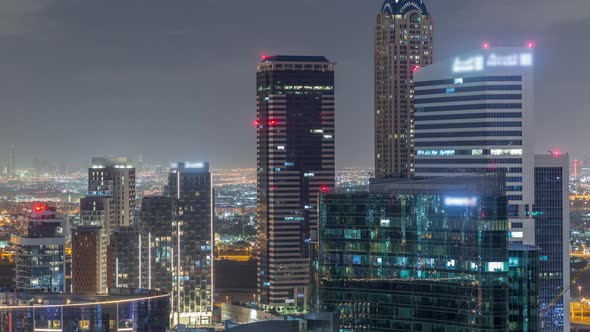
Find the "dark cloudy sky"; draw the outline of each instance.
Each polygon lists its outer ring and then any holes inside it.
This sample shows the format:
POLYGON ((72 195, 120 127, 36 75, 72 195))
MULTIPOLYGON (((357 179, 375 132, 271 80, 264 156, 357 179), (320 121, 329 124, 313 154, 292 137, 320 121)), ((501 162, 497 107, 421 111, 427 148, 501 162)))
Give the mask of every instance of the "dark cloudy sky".
MULTIPOLYGON (((250 124, 255 116, 255 66, 260 54, 298 54, 325 55, 337 62, 337 167, 372 166, 372 33, 374 17, 382 2, 377 0, 1 0, 0 8, 0 161, 6 161, 10 144, 16 144, 19 165, 31 165, 34 156, 49 162, 64 160, 75 166, 84 166, 93 155, 124 155, 136 158, 141 153, 146 161, 159 162, 190 159, 211 161, 214 167, 255 166, 255 133, 250 124)), ((435 60, 479 47, 483 39, 495 44, 522 44, 531 38, 537 42, 536 117, 537 152, 555 148, 571 152, 577 159, 590 154, 590 91, 588 83, 590 76, 590 0, 428 0, 427 4, 435 20, 435 60)))

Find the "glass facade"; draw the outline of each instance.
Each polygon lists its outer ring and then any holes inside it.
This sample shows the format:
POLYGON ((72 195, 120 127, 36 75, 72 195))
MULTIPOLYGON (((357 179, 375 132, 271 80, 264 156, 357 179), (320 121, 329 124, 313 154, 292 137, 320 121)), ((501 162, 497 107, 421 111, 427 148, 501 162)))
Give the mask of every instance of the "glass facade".
POLYGON ((508 225, 506 211, 506 197, 501 193, 445 190, 446 186, 437 186, 424 179, 426 186, 413 188, 404 187, 384 192, 329 194, 320 197, 320 227, 312 261, 315 306, 322 310, 340 312, 341 331, 506 331, 508 327, 508 225))
POLYGON ((37 204, 29 214, 22 233, 11 237, 11 242, 15 249, 15 286, 17 291, 36 292, 56 292, 65 291, 65 223, 62 215, 57 213, 55 208, 44 204, 37 204))
POLYGON ((511 244, 509 248, 509 281, 510 285, 509 296, 509 331, 538 331, 539 327, 539 313, 538 309, 539 295, 539 278, 538 274, 539 264, 539 248, 531 245, 511 244))
POLYGON ((212 323, 213 299, 213 196, 211 176, 208 163, 184 162, 173 163, 168 179, 167 194, 171 197, 175 197, 176 218, 172 223, 172 237, 176 247, 172 253, 175 265, 172 269, 174 283, 172 287, 173 311, 173 319, 175 323, 193 326, 208 325, 212 323))
POLYGON ((564 241, 562 234, 564 234, 564 227, 568 227, 564 221, 564 209, 568 208, 566 199, 564 207, 564 195, 568 195, 564 190, 564 181, 568 182, 567 170, 568 164, 564 162, 564 166, 544 167, 535 167, 535 203, 534 207, 536 236, 536 243, 541 249, 540 254, 540 310, 547 310, 542 319, 542 325, 543 331, 564 331, 564 318, 568 316, 564 314, 564 295, 558 296, 562 290, 565 283, 569 282, 569 277, 564 277, 564 259, 568 259, 567 252, 563 247, 569 248, 569 243, 564 241))

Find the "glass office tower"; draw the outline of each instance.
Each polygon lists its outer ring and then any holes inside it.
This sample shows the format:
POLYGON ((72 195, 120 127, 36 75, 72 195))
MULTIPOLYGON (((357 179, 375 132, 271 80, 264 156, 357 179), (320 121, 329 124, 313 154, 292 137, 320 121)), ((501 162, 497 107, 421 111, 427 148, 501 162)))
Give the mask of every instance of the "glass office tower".
POLYGON ((534 115, 534 50, 530 47, 492 47, 486 44, 483 49, 454 57, 420 69, 415 75, 415 146, 416 150, 415 173, 417 177, 455 176, 459 173, 506 173, 506 193, 509 203, 508 210, 512 233, 511 242, 535 245, 534 222, 530 215, 533 203, 534 115))
POLYGON ((341 331, 507 331, 508 324, 508 225, 502 175, 490 175, 455 178, 442 178, 423 180, 379 180, 371 185, 368 192, 336 193, 323 194, 320 198, 320 227, 312 263, 313 276, 316 285, 313 292, 316 309, 340 312, 341 331))
POLYGON ((509 331, 538 331, 539 327, 539 312, 538 308, 539 298, 539 247, 531 245, 516 244, 512 243, 509 247, 509 282, 510 286, 509 295, 509 331))
POLYGON ((536 245, 541 248, 539 273, 540 277, 540 309, 545 312, 541 324, 542 331, 570 331, 570 316, 569 312, 570 290, 561 295, 562 291, 570 281, 569 240, 569 156, 555 152, 550 154, 535 156, 535 201, 533 215, 535 219, 535 235, 536 245))

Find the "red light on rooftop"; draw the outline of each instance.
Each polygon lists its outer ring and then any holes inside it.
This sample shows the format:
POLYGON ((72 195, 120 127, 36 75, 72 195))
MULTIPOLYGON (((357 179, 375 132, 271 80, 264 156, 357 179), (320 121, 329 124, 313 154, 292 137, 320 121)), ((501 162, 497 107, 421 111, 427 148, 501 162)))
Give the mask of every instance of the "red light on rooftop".
POLYGON ((535 42, 533 41, 528 41, 527 46, 527 47, 533 49, 531 48, 535 48, 535 42))
POLYGON ((490 43, 486 41, 485 40, 482 44, 482 48, 485 49, 489 49, 490 47, 490 43))
POLYGON ((270 58, 271 57, 267 55, 263 55, 261 56, 262 60, 269 60, 270 58))
POLYGON ((45 210, 45 206, 43 205, 35 205, 34 208, 35 211, 40 212, 38 211, 43 211, 45 210))
POLYGON ((258 127, 260 126, 260 121, 261 120, 257 119, 252 122, 253 126, 258 127))
POLYGON ((552 155, 555 157, 557 157, 561 155, 561 152, 559 151, 552 151, 552 155))
POLYGON ((412 71, 415 72, 419 71, 420 67, 419 65, 416 65, 412 67, 412 71))
POLYGON ((269 121, 269 125, 274 126, 279 122, 275 119, 270 119, 269 121))
POLYGON ((329 190, 328 186, 324 185, 322 185, 321 188, 321 192, 325 193, 329 192, 329 190))

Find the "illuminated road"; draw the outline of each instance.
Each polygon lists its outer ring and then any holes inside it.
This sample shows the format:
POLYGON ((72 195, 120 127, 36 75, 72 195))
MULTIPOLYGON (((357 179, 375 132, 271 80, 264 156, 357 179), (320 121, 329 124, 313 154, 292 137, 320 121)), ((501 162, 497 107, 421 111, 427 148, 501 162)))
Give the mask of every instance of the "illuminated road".
POLYGON ((571 252, 570 252, 570 257, 573 257, 586 259, 590 259, 590 253, 571 252))
POLYGON ((570 320, 572 324, 586 325, 590 325, 590 305, 586 299, 585 302, 578 302, 570 301, 570 320))
POLYGON ((25 309, 30 308, 49 308, 72 307, 80 307, 102 305, 127 303, 147 300, 151 300, 161 298, 169 297, 171 294, 165 294, 161 295, 156 295, 144 297, 132 297, 124 299, 118 300, 111 300, 91 302, 75 303, 51 304, 42 304, 24 305, 4 306, 0 305, 0 311, 5 310, 25 309))

